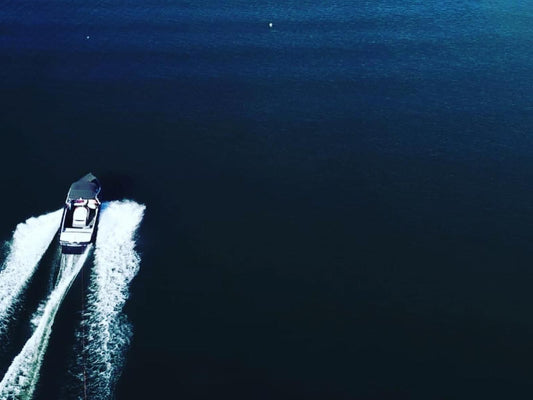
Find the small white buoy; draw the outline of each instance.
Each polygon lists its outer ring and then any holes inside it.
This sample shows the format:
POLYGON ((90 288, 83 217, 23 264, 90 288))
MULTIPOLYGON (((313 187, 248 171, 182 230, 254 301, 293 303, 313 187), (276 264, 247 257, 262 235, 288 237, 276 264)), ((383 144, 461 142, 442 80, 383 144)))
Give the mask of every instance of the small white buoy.
POLYGON ((269 28, 272 28, 273 27, 273 23, 271 21, 269 24, 269 28))
POLYGON ((90 36, 87 35, 86 38, 87 40, 90 39, 90 36))

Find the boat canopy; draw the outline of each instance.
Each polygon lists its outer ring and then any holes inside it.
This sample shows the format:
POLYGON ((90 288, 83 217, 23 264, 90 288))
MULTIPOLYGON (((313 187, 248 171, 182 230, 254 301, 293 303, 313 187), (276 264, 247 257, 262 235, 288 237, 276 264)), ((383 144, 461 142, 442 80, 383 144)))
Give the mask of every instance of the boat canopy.
POLYGON ((67 196, 67 202, 73 200, 81 198, 84 199, 92 199, 96 198, 101 188, 100 183, 96 177, 91 173, 89 173, 71 185, 69 192, 67 196))

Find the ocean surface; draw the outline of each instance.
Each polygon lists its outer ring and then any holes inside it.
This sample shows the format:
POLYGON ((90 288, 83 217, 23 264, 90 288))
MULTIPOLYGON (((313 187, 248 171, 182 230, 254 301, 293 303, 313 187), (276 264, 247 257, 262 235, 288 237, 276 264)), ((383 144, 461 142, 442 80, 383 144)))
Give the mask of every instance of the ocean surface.
POLYGON ((533 1, 466 1, 257 1, 73 0, 0 0, 0 104, 2 215, 0 222, 0 379, 4 397, 22 391, 34 399, 170 399, 421 399, 532 398, 533 390, 533 1), (100 239, 80 263, 60 259, 54 228, 70 183, 90 171, 101 179, 105 204, 100 239), (51 278, 59 269, 63 275, 55 286, 51 278))

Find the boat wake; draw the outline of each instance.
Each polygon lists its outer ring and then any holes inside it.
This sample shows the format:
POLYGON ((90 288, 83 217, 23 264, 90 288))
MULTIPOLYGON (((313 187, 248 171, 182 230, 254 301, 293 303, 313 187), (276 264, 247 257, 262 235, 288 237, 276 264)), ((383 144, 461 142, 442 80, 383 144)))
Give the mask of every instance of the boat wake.
POLYGON ((33 217, 22 223, 17 226, 10 243, 8 243, 9 253, 4 263, 0 269, 0 338, 6 332, 10 317, 24 290, 34 273, 39 262, 52 241, 57 231, 61 218, 62 211, 58 210, 38 217, 33 217))
POLYGON ((132 330, 122 309, 129 295, 129 285, 139 269, 140 258, 135 249, 135 233, 143 218, 145 206, 131 201, 115 201, 106 204, 101 215, 94 257, 94 265, 91 273, 85 311, 76 335, 79 350, 77 360, 78 379, 84 382, 85 394, 87 398, 107 399, 112 397, 116 383, 120 375, 131 336, 132 330))
MULTIPOLYGON (((72 369, 80 383, 79 388, 83 388, 85 398, 112 399, 115 386, 121 372, 126 351, 133 331, 122 310, 129 295, 129 284, 139 270, 140 258, 135 249, 135 235, 144 215, 145 206, 131 201, 113 201, 102 205, 92 269, 85 304, 80 323, 76 333, 76 365, 72 369)), ((36 390, 41 368, 57 313, 70 288, 87 260, 93 246, 89 245, 82 254, 63 254, 51 270, 58 274, 47 299, 41 303, 29 321, 32 333, 17 356, 13 359, 0 383, 0 399, 31 399, 36 390)), ((13 309, 25 287, 28 283, 57 231, 61 217, 61 210, 37 218, 33 218, 17 226, 6 261, 0 272, 0 334, 10 316, 15 317, 13 309)))
POLYGON ((71 367, 71 371, 75 371, 78 379, 83 382, 86 398, 112 399, 115 386, 120 375, 132 332, 131 326, 122 310, 129 295, 129 284, 139 270, 140 258, 135 249, 135 234, 143 218, 145 207, 132 201, 115 201, 104 204, 99 225, 94 256, 94 264, 91 273, 86 301, 86 306, 81 323, 76 333, 77 360, 75 366, 71 367))
POLYGON ((86 260, 90 250, 90 245, 82 255, 62 255, 60 265, 61 277, 49 297, 40 316, 34 318, 35 330, 18 355, 14 359, 5 375, 0 383, 0 399, 32 399, 39 376, 40 369, 46 350, 56 314, 64 298, 86 260))

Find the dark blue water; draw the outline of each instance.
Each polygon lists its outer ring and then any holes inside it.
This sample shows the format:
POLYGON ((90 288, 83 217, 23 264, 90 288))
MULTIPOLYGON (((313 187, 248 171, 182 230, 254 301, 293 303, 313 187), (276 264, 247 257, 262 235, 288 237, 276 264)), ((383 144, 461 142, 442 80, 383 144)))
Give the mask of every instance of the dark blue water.
MULTIPOLYGON (((103 180, 103 199, 130 198, 148 205, 138 241, 143 260, 126 309, 135 334, 116 393, 116 399, 176 398, 191 399, 225 398, 412 399, 530 397, 533 393, 532 247, 533 209, 533 91, 533 15, 531 2, 491 1, 342 1, 327 3, 311 0, 282 2, 103 1, 4 1, 0 8, 0 127, 2 134, 3 208, 0 237, 7 241, 14 226, 28 217, 59 208, 70 183, 90 170, 103 180)), ((59 396, 70 351, 58 343, 71 343, 78 307, 73 294, 59 313, 36 398, 47 399, 59 396)))

